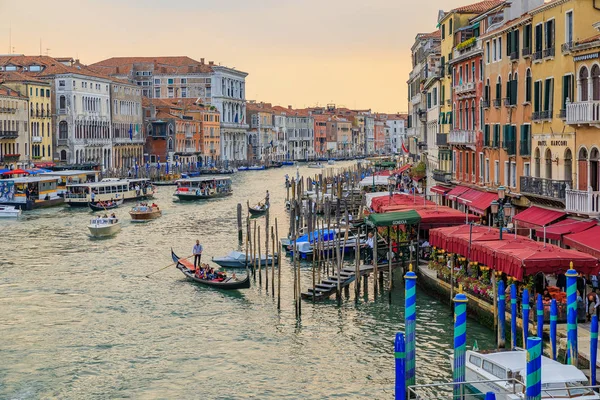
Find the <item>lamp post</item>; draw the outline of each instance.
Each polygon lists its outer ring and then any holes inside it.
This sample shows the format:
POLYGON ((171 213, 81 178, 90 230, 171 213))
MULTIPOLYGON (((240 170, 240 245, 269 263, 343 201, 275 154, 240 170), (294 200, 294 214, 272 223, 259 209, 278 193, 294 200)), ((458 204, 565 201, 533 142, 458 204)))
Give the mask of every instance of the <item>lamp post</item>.
POLYGON ((510 203, 510 199, 506 195, 506 190, 503 185, 498 188, 498 200, 494 200, 491 204, 491 213, 495 216, 500 230, 499 239, 502 240, 503 226, 504 228, 505 218, 511 218, 513 214, 514 208, 510 203))

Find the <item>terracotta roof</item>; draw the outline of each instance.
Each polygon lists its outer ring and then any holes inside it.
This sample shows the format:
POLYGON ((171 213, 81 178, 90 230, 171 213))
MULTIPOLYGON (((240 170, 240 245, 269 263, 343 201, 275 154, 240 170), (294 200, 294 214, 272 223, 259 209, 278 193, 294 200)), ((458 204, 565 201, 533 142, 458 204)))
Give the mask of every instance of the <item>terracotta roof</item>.
POLYGON ((486 32, 479 37, 483 38, 487 38, 499 32, 503 32, 509 30, 523 21, 533 18, 530 14, 526 13, 519 17, 505 22, 499 27, 490 31, 486 32))
POLYGON ((246 107, 247 111, 268 112, 274 112, 273 107, 271 103, 257 102, 248 102, 247 104, 246 102, 246 107))
POLYGON ((112 75, 129 74, 135 65, 151 65, 155 74, 173 74, 196 73, 209 73, 213 71, 212 66, 197 61, 185 56, 168 56, 166 57, 115 57, 100 61, 91 65, 103 70, 112 75))
POLYGON ((167 112, 160 110, 158 112, 157 110, 156 117, 158 119, 168 119, 177 118, 177 117, 167 112))
POLYGON ((22 95, 17 91, 8 87, 0 85, 0 96, 8 96, 12 97, 25 99, 27 98, 26 96, 22 95))
POLYGON ((503 0, 486 0, 476 3, 456 8, 450 11, 450 13, 482 13, 487 11, 499 5, 505 1, 503 0))
POLYGON ((27 76, 40 77, 45 77, 60 74, 77 74, 110 80, 107 76, 94 71, 86 66, 80 65, 76 66, 68 66, 61 63, 57 60, 51 57, 45 56, 38 56, 8 55, 6 56, 0 56, 0 65, 14 65, 18 67, 26 67, 32 65, 39 65, 44 67, 42 71, 19 71, 27 76))
POLYGON ((423 35, 419 37, 424 38, 441 38, 441 32, 438 28, 438 30, 428 33, 420 34, 423 35))
POLYGON ((594 42, 600 40, 600 34, 598 34, 591 37, 580 40, 576 42, 577 45, 582 44, 586 44, 594 42))
POLYGON ((26 82, 42 84, 49 84, 49 82, 41 80, 31 76, 26 75, 22 73, 15 71, 9 71, 5 72, 0 72, 0 82, 26 82))

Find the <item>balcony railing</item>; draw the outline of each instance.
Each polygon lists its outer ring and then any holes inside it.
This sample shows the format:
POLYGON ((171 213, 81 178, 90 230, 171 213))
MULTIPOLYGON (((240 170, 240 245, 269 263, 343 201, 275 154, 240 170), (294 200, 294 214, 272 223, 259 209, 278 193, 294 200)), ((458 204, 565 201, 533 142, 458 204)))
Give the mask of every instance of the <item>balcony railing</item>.
POLYGON ((587 101, 583 102, 579 102, 567 103, 566 116, 566 120, 567 124, 600 124, 600 101, 587 101))
POLYGON ((516 141, 509 140, 505 140, 504 143, 504 147, 507 152, 508 156, 512 156, 516 155, 516 141))
POLYGON ((499 108, 501 105, 501 99, 499 98, 497 98, 493 100, 493 103, 494 107, 499 108))
POLYGON ((565 200, 567 187, 571 185, 572 181, 562 180, 556 180, 534 177, 530 177, 522 176, 520 179, 520 189, 522 193, 527 194, 562 200, 565 200))
POLYGON ((490 104, 489 100, 483 100, 483 107, 485 108, 489 108, 490 104))
POLYGON ((552 119, 552 110, 548 110, 544 111, 532 112, 532 121, 548 120, 552 119))
POLYGON ((42 141, 42 137, 40 136, 32 136, 32 143, 41 143, 42 141))
POLYGON ((461 85, 456 85, 454 88, 456 94, 462 94, 468 92, 474 91, 475 89, 475 83, 473 82, 468 82, 461 85))
POLYGON ((451 181, 452 177, 452 173, 450 172, 439 170, 433 170, 433 179, 439 182, 444 183, 448 183, 451 181))
POLYGON ((8 107, 0 107, 0 113, 12 113, 12 114, 16 113, 16 108, 8 107))
POLYGON ((513 52, 511 52, 510 55, 510 59, 511 61, 515 61, 519 59, 519 52, 517 51, 513 52))
POLYGON ((525 59, 526 58, 531 56, 531 48, 523 48, 522 51, 522 55, 525 59))
POLYGON ((567 212, 591 216, 596 216, 600 215, 600 191, 593 191, 590 186, 587 191, 566 189, 566 196, 565 209, 567 212))
POLYGON ((474 145, 476 142, 476 132, 471 130, 451 130, 448 137, 447 141, 449 144, 460 145, 474 145))
POLYGON ((447 146, 448 144, 448 135, 444 133, 440 133, 436 134, 436 144, 439 146, 447 146))
POLYGON ((564 43, 561 46, 561 51, 562 53, 566 53, 570 52, 573 46, 573 42, 571 41, 564 43))
POLYGON ((65 109, 59 109, 58 112, 59 115, 65 115, 67 114, 67 110, 65 109))
POLYGON ((543 54, 544 58, 553 57, 555 56, 555 48, 553 47, 548 48, 544 49, 543 54))
POLYGON ((185 132, 185 138, 193 138, 193 134, 194 136, 193 132, 185 132))
POLYGON ((0 131, 0 139, 14 139, 18 137, 19 132, 17 131, 0 131))
POLYGON ((533 54, 533 59, 534 61, 539 60, 543 59, 542 58, 542 52, 540 49, 539 51, 535 51, 533 54))
POLYGON ((557 117, 561 119, 566 119, 566 109, 560 109, 558 114, 557 117))
POLYGON ((503 98, 503 102, 504 106, 508 107, 509 105, 510 107, 510 100, 507 96, 506 98, 503 98))

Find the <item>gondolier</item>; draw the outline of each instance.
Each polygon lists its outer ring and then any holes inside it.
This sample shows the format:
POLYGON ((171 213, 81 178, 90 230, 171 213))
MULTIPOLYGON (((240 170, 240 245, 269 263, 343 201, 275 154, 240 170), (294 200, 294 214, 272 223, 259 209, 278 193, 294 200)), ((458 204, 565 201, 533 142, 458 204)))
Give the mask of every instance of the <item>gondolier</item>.
POLYGON ((270 195, 268 190, 266 190, 265 202, 268 207, 270 204, 270 195))
POLYGON ((201 265, 201 257, 203 249, 203 247, 197 239, 196 244, 193 248, 194 260, 194 267, 196 268, 201 265))

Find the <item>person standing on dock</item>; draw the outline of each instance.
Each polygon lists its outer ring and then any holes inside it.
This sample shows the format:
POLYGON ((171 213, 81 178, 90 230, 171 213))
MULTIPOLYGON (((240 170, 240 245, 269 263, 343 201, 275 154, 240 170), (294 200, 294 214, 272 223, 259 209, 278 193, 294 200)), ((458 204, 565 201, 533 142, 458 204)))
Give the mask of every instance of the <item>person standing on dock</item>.
POLYGON ((364 253, 364 259, 365 263, 371 262, 370 261, 372 256, 374 245, 373 233, 369 231, 368 236, 365 245, 363 249, 364 253))
POLYGON ((203 247, 197 239, 196 244, 193 248, 194 262, 194 266, 197 270, 197 266, 201 266, 201 258, 203 250, 203 247))

